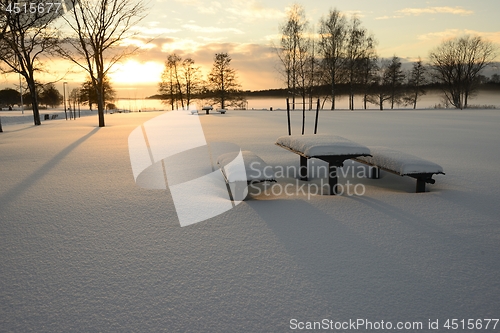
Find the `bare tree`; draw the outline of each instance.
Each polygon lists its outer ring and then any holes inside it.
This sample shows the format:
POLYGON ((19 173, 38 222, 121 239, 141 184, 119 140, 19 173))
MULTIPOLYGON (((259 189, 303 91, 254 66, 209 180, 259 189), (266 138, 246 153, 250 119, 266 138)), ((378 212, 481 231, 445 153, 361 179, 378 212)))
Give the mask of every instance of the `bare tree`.
POLYGON ((5 73, 17 73, 22 76, 28 85, 33 112, 34 124, 41 125, 38 103, 38 97, 35 77, 37 72, 43 68, 42 57, 53 50, 57 44, 58 36, 58 30, 51 27, 52 22, 63 13, 61 7, 50 7, 46 6, 46 2, 42 0, 34 0, 29 3, 23 3, 6 0, 1 0, 0 5, 2 12, 0 16, 0 59, 1 61, 0 72, 5 73))
POLYGON ((183 73, 182 71, 183 82, 186 99, 187 108, 190 104, 193 96, 201 92, 202 88, 202 81, 200 72, 200 68, 196 66, 194 60, 189 58, 183 60, 182 65, 183 73))
POLYGON ((391 109, 394 109, 394 105, 400 103, 403 95, 403 84, 405 79, 405 75, 402 69, 402 64, 400 58, 394 55, 388 64, 388 65, 384 74, 384 80, 389 90, 390 95, 391 109))
POLYGON ((183 91, 181 87, 180 78, 179 68, 181 64, 182 60, 182 58, 174 53, 168 56, 168 60, 167 61, 173 75, 174 82, 176 95, 177 95, 177 100, 181 101, 181 106, 183 110, 184 108, 184 104, 183 91))
POLYGON ((287 13, 287 18, 284 24, 280 26, 281 36, 280 48, 277 49, 277 53, 283 68, 282 72, 284 76, 288 91, 292 97, 292 109, 295 109, 295 95, 296 97, 299 81, 299 70, 305 70, 306 56, 306 44, 308 43, 306 33, 308 23, 305 17, 305 13, 303 7, 295 3, 287 13))
POLYGON ((63 47, 59 50, 61 55, 73 62, 88 73, 97 97, 99 127, 105 127, 104 114, 104 79, 113 65, 138 49, 136 48, 128 49, 120 47, 120 42, 126 38, 132 36, 131 29, 145 17, 146 8, 143 0, 97 0, 66 0, 74 3, 70 17, 66 21, 74 34, 64 40, 63 47))
MULTIPOLYGON (((98 98, 91 79, 87 77, 87 80, 83 83, 79 89, 79 101, 83 104, 88 104, 91 111, 93 110, 91 105, 98 104, 98 98)), ((109 102, 113 102, 116 96, 116 92, 113 88, 107 76, 105 76, 103 80, 103 99, 104 103, 109 102)))
POLYGON ((442 85, 446 100, 457 109, 467 108, 468 103, 468 99, 478 86, 478 78, 482 70, 493 62, 496 56, 497 49, 491 42, 484 40, 479 36, 473 37, 468 35, 450 40, 444 42, 430 53, 431 66, 433 77, 439 81, 442 85))
POLYGON ((423 87, 427 82, 426 73, 426 69, 421 59, 419 57, 418 61, 414 62, 411 70, 407 76, 407 93, 404 98, 406 105, 412 105, 414 110, 416 108, 417 102, 420 96, 424 95, 426 92, 423 87))
POLYGON ((347 34, 346 55, 346 66, 345 64, 346 77, 349 89, 349 109, 354 110, 354 97, 356 92, 356 87, 363 83, 364 67, 366 59, 372 58, 372 54, 374 53, 375 41, 374 37, 368 33, 366 29, 361 26, 361 21, 355 15, 351 20, 347 34))
POLYGON ((336 91, 336 87, 341 81, 343 71, 342 71, 345 61, 345 49, 347 29, 347 19, 337 10, 335 9, 330 11, 327 17, 320 20, 319 35, 320 33, 320 54, 323 60, 323 67, 328 79, 328 85, 330 86, 331 110, 335 110, 336 91))
POLYGON ((222 109, 223 109, 239 99, 239 89, 240 85, 237 81, 236 70, 231 67, 231 62, 232 58, 226 53, 217 53, 214 58, 214 61, 212 69, 208 77, 208 81, 210 89, 214 96, 214 103, 220 105, 222 109))
POLYGON ((388 70, 389 62, 385 60, 381 64, 376 66, 376 72, 373 78, 373 82, 370 93, 367 97, 366 100, 371 103, 378 105, 380 110, 384 110, 384 103, 391 99, 391 95, 387 80, 389 76, 386 74, 388 70))
POLYGON ((169 55, 165 64, 165 68, 162 74, 162 80, 159 85, 159 90, 163 95, 167 96, 172 110, 176 109, 179 98, 182 98, 182 93, 180 89, 178 69, 178 64, 182 59, 174 53, 169 55))
POLYGON ((167 100, 173 110, 178 107, 178 102, 180 102, 182 108, 190 105, 193 95, 201 92, 202 84, 199 67, 196 67, 193 59, 189 58, 183 60, 182 58, 175 54, 172 54, 167 57, 167 61, 165 63, 165 68, 162 74, 162 80, 159 85, 159 91, 162 95, 167 97, 167 100))
POLYGON ((369 95, 371 94, 374 83, 376 79, 377 72, 379 68, 377 63, 378 59, 377 55, 375 52, 374 48, 370 47, 365 54, 364 58, 359 60, 359 77, 360 91, 363 96, 363 108, 367 110, 367 105, 369 101, 369 95))

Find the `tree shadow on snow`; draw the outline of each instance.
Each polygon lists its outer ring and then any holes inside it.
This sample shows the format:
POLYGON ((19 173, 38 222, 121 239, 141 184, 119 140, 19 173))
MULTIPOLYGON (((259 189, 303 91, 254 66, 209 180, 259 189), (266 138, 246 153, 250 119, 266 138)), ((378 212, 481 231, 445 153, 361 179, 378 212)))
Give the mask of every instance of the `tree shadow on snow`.
POLYGON ((2 210, 28 190, 47 174, 70 153, 89 138, 98 132, 100 128, 96 127, 88 133, 74 142, 70 144, 51 159, 38 169, 15 186, 0 196, 0 210, 2 210))

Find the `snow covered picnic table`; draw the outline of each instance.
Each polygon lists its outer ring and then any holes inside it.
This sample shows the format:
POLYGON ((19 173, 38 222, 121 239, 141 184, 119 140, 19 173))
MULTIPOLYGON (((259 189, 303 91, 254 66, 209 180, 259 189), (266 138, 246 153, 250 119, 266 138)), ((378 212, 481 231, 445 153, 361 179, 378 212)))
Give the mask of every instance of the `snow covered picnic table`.
POLYGON ((324 161, 329 164, 329 178, 330 194, 336 194, 337 177, 336 168, 342 167, 345 160, 350 159, 373 167, 370 173, 372 178, 378 179, 381 170, 402 176, 408 176, 416 179, 416 193, 425 192, 425 183, 434 184, 436 180, 432 179, 434 174, 444 174, 443 168, 437 164, 410 154, 384 147, 367 147, 339 136, 331 135, 312 135, 283 136, 277 139, 276 144, 281 147, 300 155, 300 167, 299 174, 301 180, 308 180, 307 175, 307 160, 311 158, 316 158, 324 161))
POLYGON ((206 106, 202 107, 202 110, 207 112, 205 113, 208 114, 209 114, 209 111, 213 110, 213 107, 211 106, 206 106))
POLYGON ((370 149, 367 147, 342 137, 334 135, 322 134, 312 134, 308 135, 295 135, 279 137, 276 142, 277 145, 299 155, 300 157, 300 165, 299 174, 301 180, 308 180, 307 175, 307 160, 311 158, 316 158, 324 161, 329 164, 329 174, 328 178, 331 195, 335 195, 338 182, 336 168, 342 166, 345 160, 363 156, 370 156, 370 149))

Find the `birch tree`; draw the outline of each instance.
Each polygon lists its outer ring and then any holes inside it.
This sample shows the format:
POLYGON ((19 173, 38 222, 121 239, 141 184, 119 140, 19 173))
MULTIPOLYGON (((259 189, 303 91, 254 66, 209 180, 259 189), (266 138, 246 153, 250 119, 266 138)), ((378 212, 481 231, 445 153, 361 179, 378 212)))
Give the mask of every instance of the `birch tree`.
POLYGON ((407 93, 404 98, 406 105, 412 105, 414 110, 416 108, 417 102, 420 97, 426 93, 425 89, 422 87, 427 83, 426 72, 426 68, 423 63, 419 57, 418 61, 414 62, 411 70, 407 76, 407 93))
POLYGON ((330 88, 330 97, 332 102, 331 106, 331 110, 335 109, 336 94, 337 84, 342 82, 342 69, 345 63, 345 50, 347 30, 347 19, 337 10, 335 9, 330 11, 327 17, 321 19, 319 30, 320 40, 319 44, 320 48, 320 53, 322 60, 324 70, 328 79, 328 84, 330 88))
MULTIPOLYGON (((308 43, 306 34, 307 28, 307 21, 305 17, 305 12, 302 6, 294 4, 287 13, 287 17, 285 23, 280 26, 281 37, 280 46, 277 50, 278 56, 283 67, 282 71, 289 94, 292 96, 292 109, 295 109, 295 97, 298 92, 298 87, 301 71, 305 70, 306 54, 307 43, 308 43)), ((303 74, 301 79, 304 79, 303 74)))
POLYGON ((361 21, 355 15, 351 20, 347 33, 346 44, 346 63, 345 68, 346 76, 349 92, 349 109, 354 111, 354 97, 357 92, 357 87, 363 82, 363 65, 366 60, 372 57, 371 53, 374 53, 375 39, 365 28, 361 26, 361 21))

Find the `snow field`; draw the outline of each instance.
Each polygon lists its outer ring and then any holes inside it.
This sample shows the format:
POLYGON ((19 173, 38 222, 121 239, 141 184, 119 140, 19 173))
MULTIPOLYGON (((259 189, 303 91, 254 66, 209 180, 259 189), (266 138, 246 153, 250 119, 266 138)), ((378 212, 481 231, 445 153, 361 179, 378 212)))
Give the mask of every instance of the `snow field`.
MULTIPOLYGON (((325 318, 341 321, 362 318, 373 321, 423 321, 453 318, 498 318, 500 305, 500 249, 498 152, 500 120, 497 110, 422 110, 414 111, 353 111, 321 112, 318 133, 338 135, 366 146, 387 146, 440 164, 447 175, 435 175, 435 185, 427 185, 428 193, 414 194, 415 179, 384 173, 379 180, 340 176, 339 183, 363 184, 367 189, 363 196, 273 196, 257 195, 211 220, 180 228, 169 190, 146 190, 135 185, 126 142, 132 129, 162 113, 108 114, 105 128, 97 128, 97 117, 87 117, 71 121, 56 121, 14 130, 4 127, 0 143, 0 331, 37 332, 73 331, 210 332, 290 332, 290 320, 319 321, 325 318)), ((224 115, 214 114, 199 116, 207 142, 231 142, 254 152, 272 167, 299 165, 299 156, 274 145, 275 139, 287 133, 286 112, 230 111, 224 115)), ((301 112, 292 112, 294 133, 300 132, 301 112)), ((314 115, 308 112, 306 132, 312 133, 314 115)), ((296 183, 294 178, 281 178, 277 184, 296 183)), ((319 174, 311 182, 321 182, 319 174)))

